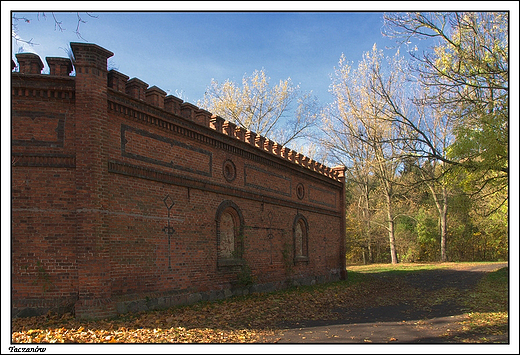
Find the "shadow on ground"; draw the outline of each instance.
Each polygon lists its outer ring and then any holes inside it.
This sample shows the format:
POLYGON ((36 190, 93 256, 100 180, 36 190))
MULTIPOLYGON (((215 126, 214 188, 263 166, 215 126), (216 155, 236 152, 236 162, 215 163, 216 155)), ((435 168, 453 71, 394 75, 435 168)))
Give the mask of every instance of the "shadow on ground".
MULTIPOLYGON (((466 319, 468 310, 460 296, 471 290, 486 273, 507 266, 507 262, 503 264, 483 265, 463 270, 448 269, 428 270, 417 272, 395 271, 372 274, 377 278, 391 283, 397 277, 404 282, 406 286, 416 290, 426 298, 435 296, 439 290, 448 289, 456 290, 458 297, 437 302, 425 299, 424 303, 405 300, 384 305, 374 304, 368 297, 367 302, 372 302, 365 307, 351 308, 345 307, 332 309, 336 316, 334 320, 306 320, 298 322, 280 322, 277 329, 283 329, 280 333, 270 339, 269 342, 286 343, 456 343, 475 334, 463 332, 461 322, 466 319)), ((487 339, 491 342, 508 342, 508 334, 487 339)))

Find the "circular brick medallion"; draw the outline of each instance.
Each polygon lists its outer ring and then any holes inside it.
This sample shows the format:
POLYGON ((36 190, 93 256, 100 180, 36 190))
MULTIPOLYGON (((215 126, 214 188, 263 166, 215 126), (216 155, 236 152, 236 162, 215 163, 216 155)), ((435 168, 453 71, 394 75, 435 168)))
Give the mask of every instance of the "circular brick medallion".
POLYGON ((236 177, 236 169, 235 164, 229 159, 225 161, 223 165, 223 173, 224 177, 228 182, 232 182, 236 177))
POLYGON ((298 198, 300 200, 304 198, 305 194, 305 189, 303 185, 304 184, 299 183, 296 187, 296 194, 298 198))

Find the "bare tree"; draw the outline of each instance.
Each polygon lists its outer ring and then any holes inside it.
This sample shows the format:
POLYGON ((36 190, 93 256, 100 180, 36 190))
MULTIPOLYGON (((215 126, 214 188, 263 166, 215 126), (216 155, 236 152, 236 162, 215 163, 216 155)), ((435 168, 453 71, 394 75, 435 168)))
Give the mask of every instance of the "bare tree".
POLYGON ((347 119, 345 111, 329 107, 324 112, 323 117, 325 137, 320 143, 326 150, 330 159, 340 163, 341 165, 350 167, 347 170, 348 180, 356 186, 359 192, 356 196, 358 211, 360 211, 361 221, 357 221, 362 227, 361 235, 363 236, 368 254, 368 261, 372 261, 372 244, 371 229, 373 209, 372 206, 372 194, 375 188, 373 168, 373 164, 374 158, 372 150, 368 144, 358 138, 359 134, 355 125, 355 121, 347 119))
MULTIPOLYGON (((33 41, 34 38, 29 39, 23 38, 19 35, 19 23, 30 24, 32 20, 28 14, 24 12, 20 12, 14 13, 13 11, 11 18, 12 39, 15 45, 22 44, 22 49, 24 44, 33 46, 38 44, 33 41)), ((85 16, 89 18, 97 18, 97 16, 89 12, 85 12, 84 15, 80 12, 76 12, 75 28, 73 31, 77 36, 78 38, 86 41, 83 37, 80 29, 81 25, 87 23, 85 16)), ((61 32, 67 31, 63 23, 55 12, 51 12, 50 15, 52 18, 55 30, 61 32)), ((38 12, 36 16, 38 21, 47 19, 48 13, 44 12, 38 12)))
POLYGON ((371 169, 371 173, 378 178, 381 191, 385 202, 386 220, 391 258, 392 263, 398 262, 395 238, 395 200, 400 168, 405 146, 400 138, 402 130, 407 128, 395 124, 393 117, 395 110, 390 105, 405 104, 396 100, 404 100, 403 80, 405 76, 400 67, 401 63, 398 54, 394 57, 389 59, 390 70, 386 71, 382 67, 384 59, 382 52, 374 45, 372 51, 365 54, 355 71, 342 57, 336 70, 332 86, 332 92, 336 100, 331 110, 336 113, 325 120, 326 124, 325 129, 329 146, 337 157, 343 155, 357 165, 363 164, 371 169), (381 93, 382 89, 394 99, 389 103, 381 93), (361 160, 356 161, 353 152, 364 152, 356 157, 361 160))
POLYGON ((204 99, 197 105, 232 122, 239 126, 278 142, 279 144, 286 145, 304 137, 307 132, 315 126, 320 111, 320 107, 316 98, 309 93, 302 93, 299 87, 293 84, 291 79, 281 80, 277 85, 271 86, 265 70, 256 70, 252 75, 243 77, 241 85, 228 80, 223 83, 213 80, 205 92, 204 99))

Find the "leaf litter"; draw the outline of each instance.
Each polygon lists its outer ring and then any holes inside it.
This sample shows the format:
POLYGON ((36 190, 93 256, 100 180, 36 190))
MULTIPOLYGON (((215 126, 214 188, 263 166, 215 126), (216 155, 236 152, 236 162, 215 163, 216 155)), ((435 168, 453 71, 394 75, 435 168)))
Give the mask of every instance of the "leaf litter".
MULTIPOLYGON (((191 305, 134 314, 125 314, 114 318, 95 321, 76 320, 72 314, 66 314, 61 316, 50 313, 42 316, 25 318, 16 318, 12 320, 12 343, 259 343, 273 341, 283 330, 283 324, 291 323, 296 324, 310 320, 317 321, 335 320, 340 316, 337 309, 363 309, 372 307, 408 304, 424 310, 448 300, 464 298, 465 292, 448 287, 431 291, 411 286, 398 277, 382 278, 364 274, 361 282, 342 281, 310 287, 299 287, 267 294, 261 293, 231 298, 214 302, 203 302, 191 305)), ((392 338, 388 341, 394 342, 398 339, 392 338)))
POLYGON ((296 322, 306 320, 331 320, 337 317, 333 309, 339 307, 360 307, 366 305, 368 295, 380 294, 384 291, 379 283, 361 283, 352 285, 346 281, 326 285, 296 288, 268 294, 255 294, 227 299, 215 302, 209 302, 135 314, 127 314, 114 318, 95 321, 84 321, 76 319, 70 313, 62 316, 50 313, 42 316, 23 318, 12 319, 12 342, 17 343, 257 343, 279 331, 279 322, 296 322))

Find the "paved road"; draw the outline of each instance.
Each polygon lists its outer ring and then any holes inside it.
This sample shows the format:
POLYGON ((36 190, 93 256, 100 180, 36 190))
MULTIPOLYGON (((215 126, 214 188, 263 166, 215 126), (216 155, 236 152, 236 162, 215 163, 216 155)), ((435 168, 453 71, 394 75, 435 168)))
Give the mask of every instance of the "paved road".
MULTIPOLYGON (((441 338, 461 328, 460 324, 466 317, 458 305, 448 301, 437 308, 433 307, 426 313, 423 309, 417 311, 410 309, 411 305, 405 304, 367 308, 359 310, 344 310, 341 318, 332 322, 328 321, 322 321, 302 322, 284 330, 268 341, 280 343, 437 343, 446 342, 446 338, 441 338)), ((466 266, 462 268, 427 271, 423 273, 416 273, 404 276, 406 280, 410 285, 426 290, 433 290, 445 287, 450 287, 467 290, 474 286, 487 272, 491 272, 507 266, 507 262, 499 264, 494 263, 475 266, 466 266)), ((492 340, 507 342, 508 338, 507 334, 492 340)))

